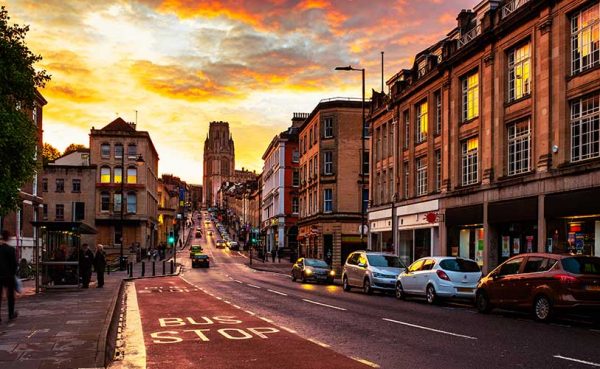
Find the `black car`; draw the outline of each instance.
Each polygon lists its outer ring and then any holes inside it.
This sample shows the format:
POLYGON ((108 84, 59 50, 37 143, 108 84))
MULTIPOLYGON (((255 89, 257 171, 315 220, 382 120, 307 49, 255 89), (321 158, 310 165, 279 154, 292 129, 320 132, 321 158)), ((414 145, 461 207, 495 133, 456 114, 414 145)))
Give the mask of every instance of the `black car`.
POLYGON ((193 255, 192 260, 192 268, 200 267, 204 267, 208 268, 210 267, 210 263, 208 255, 200 253, 197 253, 193 255))
POLYGON ((324 260, 305 258, 299 258, 293 266, 291 273, 292 281, 299 279, 304 283, 310 280, 318 282, 325 282, 332 285, 335 276, 335 272, 324 260))

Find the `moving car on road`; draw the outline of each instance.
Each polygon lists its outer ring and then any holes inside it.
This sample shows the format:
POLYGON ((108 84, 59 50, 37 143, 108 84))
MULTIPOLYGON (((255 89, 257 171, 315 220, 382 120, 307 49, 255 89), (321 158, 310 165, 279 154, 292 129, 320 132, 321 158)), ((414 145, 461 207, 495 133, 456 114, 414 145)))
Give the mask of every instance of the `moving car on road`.
POLYGON ((216 248, 225 248, 226 246, 225 241, 221 240, 217 240, 216 243, 216 248))
POLYGON ((239 246, 238 242, 234 241, 229 241, 227 245, 228 246, 230 250, 239 250, 239 246))
POLYGON ((460 298, 474 300, 478 282, 481 278, 482 274, 478 264, 473 260, 454 257, 426 257, 417 260, 413 263, 403 272, 399 274, 396 284, 396 298, 403 299, 408 295, 425 296, 428 303, 433 304, 440 298, 460 298))
POLYGON ((575 308, 595 309, 600 315, 600 257, 577 255, 563 255, 538 253, 515 255, 503 263, 481 280, 476 291, 476 306, 479 312, 486 313, 496 307, 500 308, 532 311, 536 319, 540 321, 550 321, 555 313, 575 308))
POLYGON ((193 244, 190 248, 190 258, 193 258, 194 254, 199 253, 201 253, 203 250, 201 246, 202 245, 197 244, 193 244))
POLYGON ((357 287, 362 288, 365 293, 370 294, 375 290, 386 291, 395 291, 396 280, 398 275, 407 268, 396 255, 386 253, 366 251, 355 251, 349 255, 343 268, 342 277, 342 282, 344 291, 349 291, 353 287, 357 287))
POLYGON ((192 268, 200 267, 204 267, 208 268, 210 267, 210 263, 208 255, 201 253, 195 253, 192 259, 192 268))
POLYGON ((293 266, 291 272, 292 281, 299 279, 304 283, 310 280, 318 282, 325 282, 332 285, 335 275, 335 271, 323 260, 307 258, 299 258, 293 266))

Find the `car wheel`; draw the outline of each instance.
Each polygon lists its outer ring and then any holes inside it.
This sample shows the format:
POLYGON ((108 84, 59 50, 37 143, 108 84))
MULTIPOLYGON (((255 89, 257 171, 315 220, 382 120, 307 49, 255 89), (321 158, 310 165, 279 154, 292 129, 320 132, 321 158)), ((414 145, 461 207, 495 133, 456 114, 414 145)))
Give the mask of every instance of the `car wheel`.
POLYGON ((399 282, 397 282, 395 292, 395 297, 400 300, 404 300, 406 296, 405 295, 402 284, 399 282))
POLYGON ((434 287, 431 284, 427 286, 426 291, 426 297, 427 303, 431 304, 435 304, 437 301, 437 297, 436 292, 434 287))
POLYGON ((306 277, 305 276, 304 272, 303 271, 301 278, 302 283, 306 283, 307 281, 306 277))
POLYGON ((291 273, 291 278, 293 282, 296 282, 296 278, 294 273, 291 273))
POLYGON ((346 276, 344 276, 343 279, 343 290, 345 291, 349 291, 351 290, 351 286, 349 285, 348 280, 346 276))
POLYGON ((540 295, 535 299, 534 304, 534 315, 536 320, 544 322, 551 320, 553 311, 551 302, 545 295, 540 295))
POLYGON ((489 298, 485 292, 478 292, 476 296, 475 304, 478 311, 478 312, 483 313, 488 313, 492 310, 492 306, 489 300, 489 298))
POLYGON ((373 292, 370 282, 371 281, 367 278, 365 278, 363 286, 363 290, 365 294, 371 295, 373 292))

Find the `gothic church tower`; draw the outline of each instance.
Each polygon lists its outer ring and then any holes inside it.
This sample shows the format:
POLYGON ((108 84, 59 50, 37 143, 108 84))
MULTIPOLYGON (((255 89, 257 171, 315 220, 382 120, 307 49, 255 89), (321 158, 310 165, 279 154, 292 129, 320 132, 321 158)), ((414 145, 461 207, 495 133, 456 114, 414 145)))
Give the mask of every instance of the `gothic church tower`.
POLYGON ((230 181, 235 171, 235 157, 234 142, 229 130, 229 122, 210 122, 209 132, 204 144, 203 165, 203 199, 205 207, 213 207, 217 205, 218 198, 217 194, 220 187, 223 182, 230 181))

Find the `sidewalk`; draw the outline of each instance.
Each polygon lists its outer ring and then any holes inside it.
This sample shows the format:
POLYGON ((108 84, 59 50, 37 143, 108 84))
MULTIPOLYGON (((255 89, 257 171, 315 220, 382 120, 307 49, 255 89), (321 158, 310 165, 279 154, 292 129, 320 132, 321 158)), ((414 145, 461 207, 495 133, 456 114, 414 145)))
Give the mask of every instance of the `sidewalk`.
POLYGON ((287 260, 281 259, 280 263, 277 258, 275 262, 271 262, 271 260, 263 262, 262 260, 255 257, 253 257, 251 265, 249 261, 245 263, 250 267, 256 270, 265 271, 283 274, 290 274, 293 264, 287 260))
POLYGON ((91 283, 89 289, 46 291, 35 295, 33 281, 25 282, 23 294, 17 295, 16 306, 19 316, 13 321, 8 322, 6 301, 4 298, 2 305, 0 329, 0 367, 4 369, 83 368, 104 368, 106 339, 122 280, 126 276, 126 272, 114 272, 105 276, 105 287, 97 290, 95 282, 91 283))

